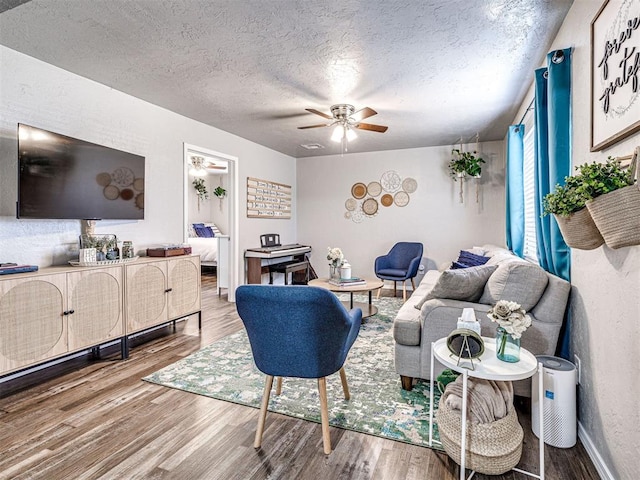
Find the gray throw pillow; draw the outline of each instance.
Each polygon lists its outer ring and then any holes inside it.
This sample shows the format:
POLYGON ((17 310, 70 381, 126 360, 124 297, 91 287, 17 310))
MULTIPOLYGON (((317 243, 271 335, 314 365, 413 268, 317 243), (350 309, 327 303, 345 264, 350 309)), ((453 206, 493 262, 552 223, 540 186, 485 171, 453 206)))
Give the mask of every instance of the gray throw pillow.
POLYGON ((483 292, 486 283, 490 276, 498 267, 495 265, 483 265, 462 269, 444 270, 434 286, 414 307, 420 309, 427 300, 435 298, 443 298, 466 301, 475 302, 479 299, 483 292))
POLYGON ((511 261, 500 263, 496 271, 487 281, 478 303, 492 305, 501 300, 513 301, 521 305, 524 310, 528 311, 537 304, 548 283, 548 277, 545 271, 538 265, 524 261, 511 261))

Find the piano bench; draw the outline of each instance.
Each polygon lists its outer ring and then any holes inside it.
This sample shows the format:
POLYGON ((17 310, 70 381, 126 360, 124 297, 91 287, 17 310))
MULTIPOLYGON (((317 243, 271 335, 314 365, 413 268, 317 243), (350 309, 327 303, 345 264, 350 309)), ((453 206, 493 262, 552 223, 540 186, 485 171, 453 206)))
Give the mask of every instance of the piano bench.
POLYGON ((284 273, 284 284, 288 285, 288 274, 301 271, 305 271, 305 285, 309 278, 309 262, 305 260, 306 261, 297 261, 285 262, 269 266, 269 284, 273 284, 273 273, 284 273))

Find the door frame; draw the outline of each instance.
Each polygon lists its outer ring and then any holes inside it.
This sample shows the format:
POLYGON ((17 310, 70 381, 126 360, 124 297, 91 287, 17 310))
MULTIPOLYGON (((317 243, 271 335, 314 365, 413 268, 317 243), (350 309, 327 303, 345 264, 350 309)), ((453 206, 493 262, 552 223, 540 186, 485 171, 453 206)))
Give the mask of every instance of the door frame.
POLYGON ((228 202, 229 242, 229 279, 228 300, 235 303, 235 290, 239 284, 238 263, 239 216, 238 199, 238 157, 206 148, 186 143, 183 143, 183 170, 184 174, 183 191, 183 240, 186 244, 188 236, 188 206, 189 178, 189 164, 188 160, 190 154, 201 154, 207 156, 217 157, 228 161, 229 168, 228 173, 229 183, 229 187, 226 198, 228 202))

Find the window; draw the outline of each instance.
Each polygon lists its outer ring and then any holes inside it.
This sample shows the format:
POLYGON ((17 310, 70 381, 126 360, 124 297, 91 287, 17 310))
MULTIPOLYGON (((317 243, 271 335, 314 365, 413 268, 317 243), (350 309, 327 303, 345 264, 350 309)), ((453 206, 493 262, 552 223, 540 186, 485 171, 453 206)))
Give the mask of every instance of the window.
POLYGON ((524 257, 537 263, 537 249, 535 207, 535 171, 534 167, 535 161, 535 129, 534 116, 531 111, 527 117, 529 118, 524 122, 525 128, 525 134, 523 140, 524 146, 523 151, 524 155, 523 164, 524 198, 524 219, 525 223, 524 236, 524 257))

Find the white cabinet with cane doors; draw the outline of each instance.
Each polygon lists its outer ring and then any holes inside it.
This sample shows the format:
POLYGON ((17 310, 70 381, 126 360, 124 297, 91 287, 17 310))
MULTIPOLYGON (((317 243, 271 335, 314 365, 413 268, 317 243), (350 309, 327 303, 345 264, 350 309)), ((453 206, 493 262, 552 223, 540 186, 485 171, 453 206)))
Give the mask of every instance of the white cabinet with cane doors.
POLYGON ((74 271, 67 274, 67 284, 69 293, 67 314, 68 320, 69 351, 74 351, 108 341, 120 338, 124 335, 123 308, 123 267, 118 267, 74 271))
POLYGON ((152 327, 200 311, 200 265, 198 256, 182 256, 140 261, 126 266, 126 319, 127 333, 132 333, 152 327))
POLYGON ((67 300, 66 273, 49 275, 29 276, 21 273, 19 278, 3 279, 0 283, 0 374, 16 370, 68 353, 67 324, 67 300))
POLYGON ((50 267, 36 272, 0 276, 0 376, 78 351, 120 339, 122 356, 127 357, 127 335, 196 313, 200 314, 200 265, 198 256, 183 256, 164 259, 140 259, 132 263, 89 267, 50 267))

